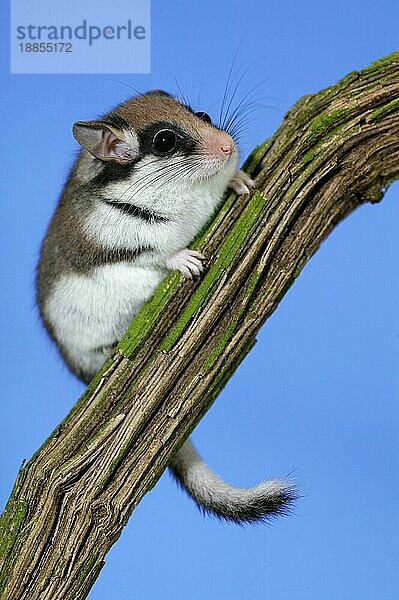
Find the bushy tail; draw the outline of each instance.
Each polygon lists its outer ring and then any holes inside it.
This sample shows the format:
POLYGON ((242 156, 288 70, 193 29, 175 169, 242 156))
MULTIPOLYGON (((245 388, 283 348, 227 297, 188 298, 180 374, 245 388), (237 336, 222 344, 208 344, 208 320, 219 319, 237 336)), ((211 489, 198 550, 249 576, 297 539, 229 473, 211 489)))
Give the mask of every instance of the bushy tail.
POLYGON ((294 487, 283 480, 275 480, 265 481, 252 488, 240 488, 229 485, 221 479, 207 466, 190 441, 186 441, 179 451, 170 467, 173 474, 178 482, 194 500, 202 511, 239 524, 265 521, 272 517, 287 513, 291 505, 298 495, 294 487))

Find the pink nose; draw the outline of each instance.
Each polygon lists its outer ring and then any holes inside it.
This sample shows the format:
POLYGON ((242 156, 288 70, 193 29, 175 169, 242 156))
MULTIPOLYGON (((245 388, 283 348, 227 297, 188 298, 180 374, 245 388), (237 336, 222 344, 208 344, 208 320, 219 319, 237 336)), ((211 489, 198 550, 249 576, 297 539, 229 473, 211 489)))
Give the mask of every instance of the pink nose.
POLYGON ((209 136, 205 138, 204 142, 205 150, 211 154, 219 158, 226 158, 234 153, 234 143, 230 136, 224 132, 220 131, 213 131, 209 136))
POLYGON ((225 143, 221 145, 220 148, 221 153, 225 155, 230 155, 232 152, 232 148, 230 144, 227 144, 225 143))

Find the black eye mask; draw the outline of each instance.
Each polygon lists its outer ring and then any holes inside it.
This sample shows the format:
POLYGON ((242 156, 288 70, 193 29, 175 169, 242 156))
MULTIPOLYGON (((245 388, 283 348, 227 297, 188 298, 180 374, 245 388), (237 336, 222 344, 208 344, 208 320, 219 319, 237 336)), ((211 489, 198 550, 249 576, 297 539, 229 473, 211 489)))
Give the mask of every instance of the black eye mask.
POLYGON ((152 124, 138 132, 139 142, 139 153, 141 158, 148 155, 163 156, 171 156, 175 153, 183 154, 188 156, 194 154, 198 151, 198 142, 182 129, 173 123, 164 121, 160 121, 152 124))

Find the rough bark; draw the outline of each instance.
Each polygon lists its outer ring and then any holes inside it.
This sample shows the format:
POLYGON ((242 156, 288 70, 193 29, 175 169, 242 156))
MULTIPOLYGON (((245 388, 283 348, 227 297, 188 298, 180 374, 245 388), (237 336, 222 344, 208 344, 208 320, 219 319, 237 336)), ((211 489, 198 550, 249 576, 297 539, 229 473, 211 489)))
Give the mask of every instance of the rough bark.
POLYGON ((257 191, 249 197, 228 196, 212 222, 193 244, 209 258, 208 268, 201 280, 191 283, 174 272, 161 285, 133 322, 118 348, 65 419, 26 465, 21 469, 0 523, 0 590, 2 600, 82 599, 87 596, 103 565, 105 555, 120 534, 135 506, 158 479, 169 462, 254 343, 257 331, 273 311, 309 259, 336 224, 363 203, 380 201, 387 186, 399 176, 399 53, 395 53, 358 72, 352 72, 331 88, 303 98, 290 110, 276 134, 253 152, 245 167, 257 180, 257 191))

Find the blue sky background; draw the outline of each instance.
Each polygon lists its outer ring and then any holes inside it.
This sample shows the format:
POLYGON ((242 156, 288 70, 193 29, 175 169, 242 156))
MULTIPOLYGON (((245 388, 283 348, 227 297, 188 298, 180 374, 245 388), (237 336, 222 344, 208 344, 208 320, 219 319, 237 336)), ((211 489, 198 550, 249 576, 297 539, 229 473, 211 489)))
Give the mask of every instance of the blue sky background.
MULTIPOLYGON (((276 599, 289 600, 394 600, 399 594, 398 541, 398 417, 399 375, 398 260, 399 184, 393 184, 380 205, 362 207, 336 229, 308 265, 260 333, 257 344, 194 433, 194 439, 210 466, 234 484, 250 485, 268 476, 285 475, 295 468, 295 476, 306 495, 297 503, 295 514, 266 526, 238 528, 202 516, 166 474, 138 506, 120 539, 109 554, 101 576, 89 596, 91 600, 206 600, 276 599)), ((8 16, 2 4, 1 112, 2 116, 1 241, 1 359, 2 401, 0 407, 0 506, 4 506, 22 459, 30 457, 78 398, 83 388, 65 369, 39 323, 34 303, 33 277, 39 245, 77 147, 70 130, 74 120, 93 118, 128 97, 130 91, 117 79, 143 91, 155 87, 176 91, 174 76, 193 104, 217 117, 228 71, 238 46, 237 70, 250 67, 241 93, 265 78, 264 95, 268 108, 259 112, 245 134, 244 154, 275 131, 287 109, 302 95, 317 91, 398 47, 399 6, 396 0, 315 2, 241 2, 230 0, 193 2, 152 0, 152 71, 150 75, 8 75, 8 16)))

